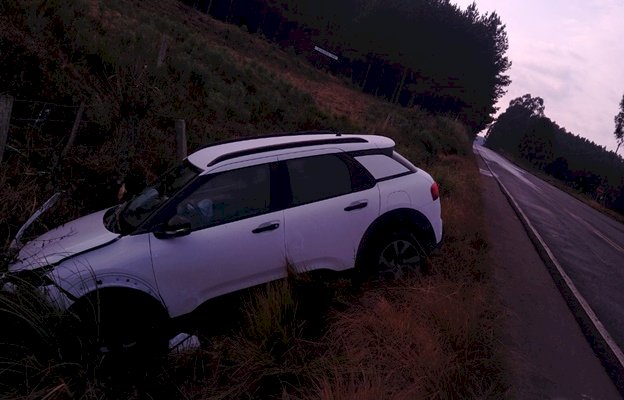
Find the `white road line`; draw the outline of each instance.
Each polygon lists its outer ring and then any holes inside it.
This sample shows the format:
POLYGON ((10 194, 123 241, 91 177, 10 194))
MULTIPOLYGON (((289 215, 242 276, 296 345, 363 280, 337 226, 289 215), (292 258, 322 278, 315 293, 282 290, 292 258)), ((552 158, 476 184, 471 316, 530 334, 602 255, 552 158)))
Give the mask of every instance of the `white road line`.
POLYGON ((482 175, 490 177, 494 177, 493 176, 491 172, 480 168, 479 170, 482 175))
MULTIPOLYGON (((609 348, 618 362, 621 368, 624 368, 624 353, 613 339, 588 303, 578 290, 574 284, 541 236, 530 222, 526 215, 517 202, 501 181, 495 175, 495 178, 507 197, 516 209, 528 227, 537 239, 545 251, 570 291, 584 311, 602 338, 604 342, 609 348)), ((487 167, 493 172, 486 158, 482 157, 487 167)))
POLYGON ((624 253, 624 248, 623 248, 606 236, 604 235, 592 225, 583 219, 572 213, 567 210, 565 210, 567 214, 583 224, 584 225, 597 236, 604 240, 608 244, 618 251, 624 253))

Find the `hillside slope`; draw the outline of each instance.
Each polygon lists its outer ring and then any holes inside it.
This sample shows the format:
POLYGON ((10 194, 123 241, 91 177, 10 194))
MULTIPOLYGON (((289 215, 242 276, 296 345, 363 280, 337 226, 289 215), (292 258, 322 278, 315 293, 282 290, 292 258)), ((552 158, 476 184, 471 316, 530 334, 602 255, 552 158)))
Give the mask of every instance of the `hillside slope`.
POLYGON ((428 114, 414 108, 400 108, 365 94, 256 36, 214 20, 172 0, 155 2, 112 0, 80 0, 55 2, 33 0, 0 4, 0 92, 15 97, 9 140, 0 175, 0 243, 6 243, 33 210, 55 191, 64 190, 63 200, 34 227, 33 233, 115 203, 119 184, 131 171, 149 180, 175 161, 174 123, 178 119, 186 119, 190 151, 213 140, 272 132, 316 129, 381 133, 395 138, 402 153, 430 172, 441 185, 445 231, 445 252, 430 260, 431 273, 386 286, 371 285, 358 292, 342 280, 308 284, 288 281, 261 290, 243 306, 245 318, 223 336, 211 337, 203 349, 171 357, 151 381, 127 388, 110 388, 89 373, 55 359, 25 366, 30 374, 22 386, 8 388, 12 395, 58 398, 131 398, 144 396, 145 387, 161 396, 187 398, 435 398, 502 397, 505 389, 497 347, 496 301, 492 301, 489 273, 483 261, 487 246, 481 233, 483 222, 478 170, 472 156, 466 128, 453 119, 428 114), (62 157, 80 102, 86 106, 74 143, 62 157))
MULTIPOLYGON (((175 161, 173 126, 177 119, 186 119, 190 152, 202 144, 223 138, 280 131, 323 129, 383 132, 416 144, 412 154, 418 160, 428 160, 438 152, 465 153, 467 148, 464 128, 452 121, 428 116, 418 110, 397 108, 347 86, 336 78, 316 69, 259 38, 210 18, 173 0, 159 2, 87 1, 78 0, 62 6, 52 2, 3 3, 0 7, 0 56, 4 66, 0 72, 0 92, 15 97, 9 147, 5 158, 8 171, 22 171, 33 179, 40 202, 58 188, 67 193, 56 223, 84 212, 102 208, 114 202, 115 187, 132 170, 149 179, 175 161), (51 171, 68 139, 75 113, 81 100, 87 106, 74 144, 55 171, 51 171), (47 110, 50 119, 37 119, 47 110)), ((0 229, 0 241, 4 242, 33 209, 9 201, 0 210, 9 223, 0 229)), ((1 185, 8 188, 5 199, 24 197, 26 189, 9 173, 0 175, 1 185)))

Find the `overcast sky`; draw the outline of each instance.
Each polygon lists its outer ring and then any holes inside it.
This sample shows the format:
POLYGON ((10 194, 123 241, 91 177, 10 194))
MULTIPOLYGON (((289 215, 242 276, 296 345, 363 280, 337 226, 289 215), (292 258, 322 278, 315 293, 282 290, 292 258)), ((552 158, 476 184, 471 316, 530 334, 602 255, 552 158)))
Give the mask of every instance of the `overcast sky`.
MULTIPOLYGON (((475 0, 480 13, 496 11, 505 25, 509 41, 508 57, 513 64, 508 73, 512 80, 507 93, 499 102, 500 112, 506 109, 510 100, 527 93, 544 98, 546 115, 572 133, 585 137, 610 150, 615 150, 614 123, 613 118, 617 114, 620 100, 624 94, 624 0, 475 0)), ((452 0, 464 10, 473 0, 452 0)))

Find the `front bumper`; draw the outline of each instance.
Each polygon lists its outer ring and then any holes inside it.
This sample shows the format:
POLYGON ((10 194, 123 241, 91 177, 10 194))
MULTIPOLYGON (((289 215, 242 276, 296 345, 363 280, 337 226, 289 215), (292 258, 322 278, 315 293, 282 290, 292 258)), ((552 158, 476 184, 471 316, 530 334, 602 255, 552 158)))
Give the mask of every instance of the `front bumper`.
POLYGON ((13 298, 33 302, 41 301, 42 305, 48 306, 60 311, 67 310, 74 302, 59 288, 55 284, 51 284, 39 286, 29 285, 30 284, 19 285, 11 281, 9 273, 0 274, 0 293, 7 294, 13 298))

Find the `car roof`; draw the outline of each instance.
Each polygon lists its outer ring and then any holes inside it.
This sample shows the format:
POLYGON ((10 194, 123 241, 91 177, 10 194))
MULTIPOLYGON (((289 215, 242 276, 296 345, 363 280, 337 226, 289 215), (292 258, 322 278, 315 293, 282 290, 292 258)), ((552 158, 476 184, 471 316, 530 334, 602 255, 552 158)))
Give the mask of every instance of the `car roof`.
POLYGON ((200 169, 205 170, 210 167, 218 165, 227 160, 244 159, 251 157, 257 157, 258 154, 265 155, 284 154, 290 150, 304 148, 309 149, 334 148, 344 151, 356 151, 360 150, 392 148, 396 144, 393 140, 383 136, 351 133, 313 132, 298 132, 294 133, 283 133, 265 136, 244 138, 214 143, 204 147, 188 156, 187 160, 200 169))

